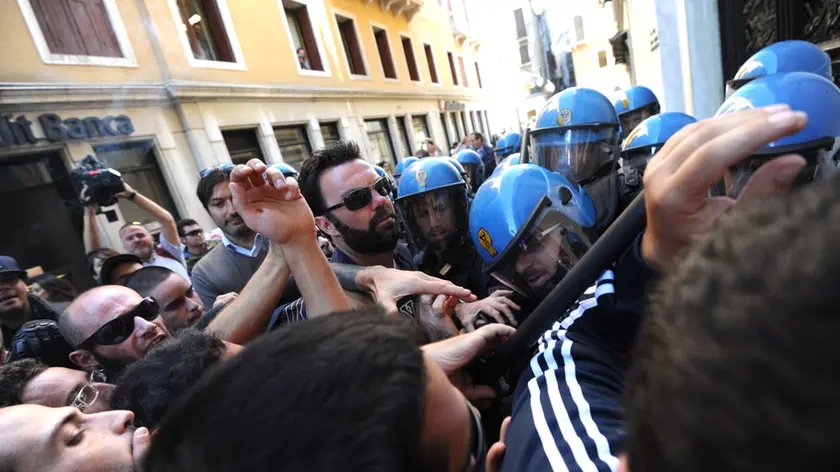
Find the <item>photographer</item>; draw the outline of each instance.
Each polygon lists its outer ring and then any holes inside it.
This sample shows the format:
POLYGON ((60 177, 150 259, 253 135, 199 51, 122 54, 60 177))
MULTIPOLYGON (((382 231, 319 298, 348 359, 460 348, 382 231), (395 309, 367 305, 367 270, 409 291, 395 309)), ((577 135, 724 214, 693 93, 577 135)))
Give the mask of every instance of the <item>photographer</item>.
MULTIPOLYGON (((130 201, 148 213, 161 227, 159 247, 156 248, 155 241, 150 232, 140 222, 131 222, 120 228, 119 233, 125 251, 139 257, 144 266, 159 266, 167 268, 190 280, 185 264, 175 219, 168 211, 150 199, 139 193, 126 183, 124 183, 124 190, 116 194, 117 198, 130 201)), ((88 203, 84 223, 84 238, 85 248, 88 253, 92 251, 103 247, 99 236, 96 219, 97 205, 88 203)), ((88 187, 86 183, 82 189, 80 197, 85 202, 88 187)))

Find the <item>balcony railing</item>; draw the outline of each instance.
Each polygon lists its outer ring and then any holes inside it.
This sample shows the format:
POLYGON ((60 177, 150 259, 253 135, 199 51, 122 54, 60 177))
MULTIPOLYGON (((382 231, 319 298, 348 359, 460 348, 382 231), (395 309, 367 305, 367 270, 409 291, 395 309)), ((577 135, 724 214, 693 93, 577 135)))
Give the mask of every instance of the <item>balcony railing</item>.
POLYGON ((395 17, 404 14, 410 21, 416 13, 421 9, 424 4, 424 0, 364 0, 366 6, 378 3, 383 12, 391 12, 395 17))

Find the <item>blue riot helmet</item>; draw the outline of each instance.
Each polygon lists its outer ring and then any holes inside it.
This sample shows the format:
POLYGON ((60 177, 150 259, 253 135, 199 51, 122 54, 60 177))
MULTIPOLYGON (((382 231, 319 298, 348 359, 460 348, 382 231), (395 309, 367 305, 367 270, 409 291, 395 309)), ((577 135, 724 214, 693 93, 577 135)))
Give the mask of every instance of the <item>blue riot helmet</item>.
POLYGON ((517 152, 506 157, 498 164, 491 177, 497 175, 503 171, 507 167, 512 165, 516 165, 520 164, 520 153, 517 152))
POLYGON ((390 192, 396 199, 396 191, 397 185, 394 178, 389 174, 381 166, 375 165, 373 167, 374 169, 380 177, 385 177, 388 182, 390 188, 390 192))
POLYGON ((451 163, 456 167, 464 180, 467 184, 467 188, 471 196, 473 192, 469 182, 468 175, 463 167, 459 161, 453 157, 444 157, 451 163))
POLYGON ((504 154, 507 149, 507 142, 508 134, 505 134, 498 139, 496 143, 496 148, 494 148, 494 152, 498 159, 500 155, 504 154))
POLYGON ((476 151, 469 149, 465 149, 458 152, 454 157, 460 163, 467 175, 467 182, 474 193, 484 180, 484 165, 482 159, 476 151))
POLYGON ((532 164, 511 165, 486 182, 478 191, 474 198, 469 220, 470 234, 477 250, 491 276, 511 289, 535 300, 541 300, 583 256, 591 245, 590 233, 594 230, 596 215, 594 204, 582 187, 559 174, 532 164))
POLYGON ((595 204, 597 211, 597 228, 601 233, 611 224, 616 214, 618 205, 618 164, 620 144, 619 121, 612 103, 607 97, 594 90, 583 88, 571 88, 550 97, 537 119, 535 129, 530 132, 530 144, 529 161, 556 172, 584 186, 595 204))
POLYGON ((442 252, 460 248, 467 237, 467 229, 465 223, 468 217, 469 202, 467 185, 458 169, 446 158, 425 158, 407 168, 400 178, 398 197, 396 202, 404 223, 418 249, 442 252))
POLYGON ((830 56, 815 44, 799 40, 790 40, 775 43, 764 48, 747 60, 737 73, 733 80, 727 83, 726 98, 730 97, 733 93, 754 79, 776 73, 797 72, 808 72, 823 76, 829 80, 833 80, 831 60, 830 56))
POLYGON ((805 112, 809 118, 806 128, 793 135, 781 138, 760 149, 749 158, 731 167, 724 178, 726 194, 736 198, 753 172, 765 162, 774 158, 793 153, 803 156, 808 163, 797 179, 795 186, 824 178, 836 171, 835 157, 840 143, 840 91, 832 82, 819 75, 800 72, 767 75, 752 81, 739 89, 718 109, 717 116, 748 109, 758 108, 779 104, 788 104, 793 110, 805 112))
POLYGON ((665 142, 684 127, 697 122, 696 118, 683 113, 673 112, 668 112, 656 115, 644 121, 632 131, 624 143, 622 150, 622 165, 621 170, 625 177, 625 182, 629 187, 641 188, 643 175, 647 165, 652 157, 661 149, 665 142))
POLYGON ((641 86, 637 86, 618 93, 613 102, 615 110, 619 118, 622 132, 623 132, 622 139, 626 139, 630 132, 638 126, 644 120, 659 113, 660 111, 660 105, 656 96, 649 88, 641 86))
POLYGON ((515 153, 519 153, 521 148, 522 142, 522 136, 518 133, 512 132, 507 134, 506 145, 506 149, 501 157, 506 157, 510 155, 515 153))
POLYGON ((401 175, 407 167, 411 165, 411 164, 420 160, 419 158, 412 156, 408 156, 399 162, 396 167, 396 172, 394 173, 394 177, 398 182, 401 175))
POLYGON ((294 177, 296 180, 298 177, 298 172, 295 168, 288 164, 284 162, 276 163, 267 167, 270 168, 275 168, 279 170, 285 177, 294 177))

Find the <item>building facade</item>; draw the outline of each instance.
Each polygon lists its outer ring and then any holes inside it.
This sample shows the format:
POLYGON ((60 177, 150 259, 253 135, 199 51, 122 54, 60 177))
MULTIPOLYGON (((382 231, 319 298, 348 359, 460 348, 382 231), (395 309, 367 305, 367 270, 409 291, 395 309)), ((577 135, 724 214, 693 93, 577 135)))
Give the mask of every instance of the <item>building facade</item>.
MULTIPOLYGON (((121 172, 126 182, 168 209, 174 216, 195 218, 208 230, 214 226, 195 195, 200 170, 225 163, 243 163, 256 156, 269 163, 285 161, 298 168, 315 150, 341 138, 357 141, 369 161, 395 163, 419 150, 425 137, 431 138, 444 149, 470 131, 492 132, 486 107, 494 92, 482 84, 483 51, 477 38, 456 28, 469 22, 465 5, 458 13, 447 0, 10 0, 0 3, 0 21, 4 35, 0 79, 0 198, 12 214, 0 238, 0 253, 16 256, 23 266, 73 273, 83 270, 82 219, 68 171, 89 154, 121 172)), ((122 202, 97 217, 102 238, 111 247, 121 249, 117 230, 126 222, 138 220, 156 227, 130 203, 122 202)))

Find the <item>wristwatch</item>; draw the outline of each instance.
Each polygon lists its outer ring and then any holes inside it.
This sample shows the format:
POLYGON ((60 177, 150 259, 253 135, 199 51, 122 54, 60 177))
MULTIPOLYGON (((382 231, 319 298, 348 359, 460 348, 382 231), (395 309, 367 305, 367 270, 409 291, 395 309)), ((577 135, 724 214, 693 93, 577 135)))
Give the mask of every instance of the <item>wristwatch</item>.
POLYGON ((130 193, 127 198, 129 201, 133 201, 138 194, 139 193, 135 190, 130 193))

